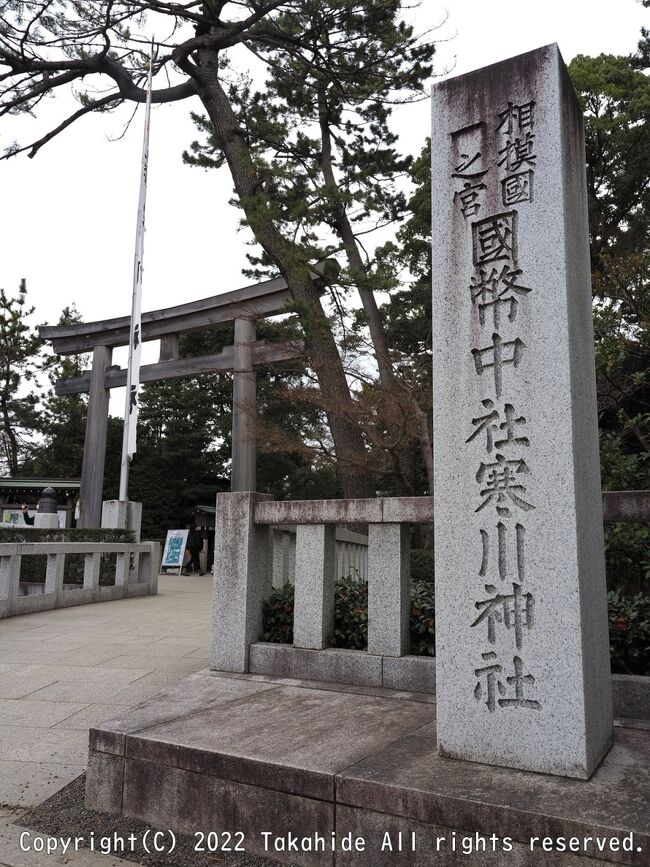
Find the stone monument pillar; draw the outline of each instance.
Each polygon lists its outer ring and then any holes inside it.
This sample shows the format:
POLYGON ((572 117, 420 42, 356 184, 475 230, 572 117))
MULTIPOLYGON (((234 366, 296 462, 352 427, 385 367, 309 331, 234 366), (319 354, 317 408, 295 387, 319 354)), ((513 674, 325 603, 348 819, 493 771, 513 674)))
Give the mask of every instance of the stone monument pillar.
POLYGON ((231 492, 255 491, 256 479, 256 422, 256 375, 253 362, 253 348, 256 338, 256 324, 254 319, 235 319, 234 338, 234 350, 235 360, 233 378, 232 446, 231 492))
POLYGON ((433 311, 438 744, 443 756, 588 779, 612 741, 612 713, 598 444, 582 114, 556 44, 436 85, 432 99, 433 311))

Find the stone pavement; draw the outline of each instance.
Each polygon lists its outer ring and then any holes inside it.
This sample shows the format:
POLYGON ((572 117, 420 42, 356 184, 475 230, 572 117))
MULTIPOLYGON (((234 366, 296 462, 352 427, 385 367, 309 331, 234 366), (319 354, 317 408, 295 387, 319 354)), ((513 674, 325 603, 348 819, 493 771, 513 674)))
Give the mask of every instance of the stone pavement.
MULTIPOLYGON (((212 575, 183 577, 166 575, 160 577, 158 595, 60 609, 0 620, 0 865, 36 867, 39 862, 36 855, 20 853, 17 842, 20 831, 11 821, 24 810, 42 802, 84 771, 88 757, 88 728, 156 693, 161 688, 209 665, 212 575)), ((86 853, 66 857, 66 864, 107 866, 120 863, 117 859, 86 853)), ((41 856, 43 865, 61 864, 54 857, 41 856)))

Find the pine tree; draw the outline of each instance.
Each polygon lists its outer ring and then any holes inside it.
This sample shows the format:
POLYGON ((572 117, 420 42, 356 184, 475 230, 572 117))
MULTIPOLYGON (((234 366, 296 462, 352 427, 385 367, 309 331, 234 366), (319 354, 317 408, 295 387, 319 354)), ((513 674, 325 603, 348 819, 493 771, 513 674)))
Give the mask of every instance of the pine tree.
POLYGON ((16 297, 10 297, 4 289, 0 290, 0 467, 11 476, 18 476, 20 464, 28 449, 39 423, 38 403, 39 399, 36 376, 42 366, 39 338, 26 320, 33 314, 35 308, 28 306, 26 281, 22 279, 16 297))

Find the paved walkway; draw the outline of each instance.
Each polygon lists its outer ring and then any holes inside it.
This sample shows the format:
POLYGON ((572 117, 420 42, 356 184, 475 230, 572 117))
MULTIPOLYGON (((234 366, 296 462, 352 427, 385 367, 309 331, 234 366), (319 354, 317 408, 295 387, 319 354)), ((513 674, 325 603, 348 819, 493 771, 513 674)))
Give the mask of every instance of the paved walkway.
MULTIPOLYGON (((208 666, 209 658, 212 575, 198 577, 160 576, 158 595, 61 609, 0 620, 0 865, 37 865, 34 854, 20 856, 12 819, 31 806, 37 805, 84 771, 87 757, 89 727, 154 694, 163 686, 208 666)), ((118 864, 118 859, 89 854, 66 858, 69 865, 118 864)), ((56 858, 42 856, 42 864, 53 865, 59 863, 56 858)))

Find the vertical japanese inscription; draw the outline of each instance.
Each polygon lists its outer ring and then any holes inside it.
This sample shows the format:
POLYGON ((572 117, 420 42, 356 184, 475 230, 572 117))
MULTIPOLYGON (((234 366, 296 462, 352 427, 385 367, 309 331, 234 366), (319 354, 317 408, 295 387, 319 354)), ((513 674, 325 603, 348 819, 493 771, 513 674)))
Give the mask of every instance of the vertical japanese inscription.
POLYGON ((525 662, 526 639, 535 626, 535 600, 533 589, 526 586, 525 559, 526 516, 536 507, 527 489, 534 466, 534 445, 528 434, 528 420, 508 395, 514 378, 525 364, 527 347, 517 330, 528 314, 526 300, 535 287, 527 286, 518 242, 519 208, 533 201, 535 168, 537 163, 535 100, 517 104, 511 101, 495 118, 496 153, 486 146, 485 121, 452 132, 452 177, 457 184, 453 199, 470 231, 473 273, 469 283, 469 314, 477 320, 483 339, 470 349, 468 361, 485 392, 464 444, 477 456, 477 502, 473 513, 486 516, 480 531, 480 561, 477 572, 477 596, 472 602, 471 629, 482 630, 487 644, 475 666, 474 698, 492 713, 509 708, 539 711, 541 706, 535 695, 535 677, 525 662), (499 174, 495 180, 505 210, 485 214, 485 195, 491 170, 499 174), (512 647, 504 659, 491 646, 512 647))

